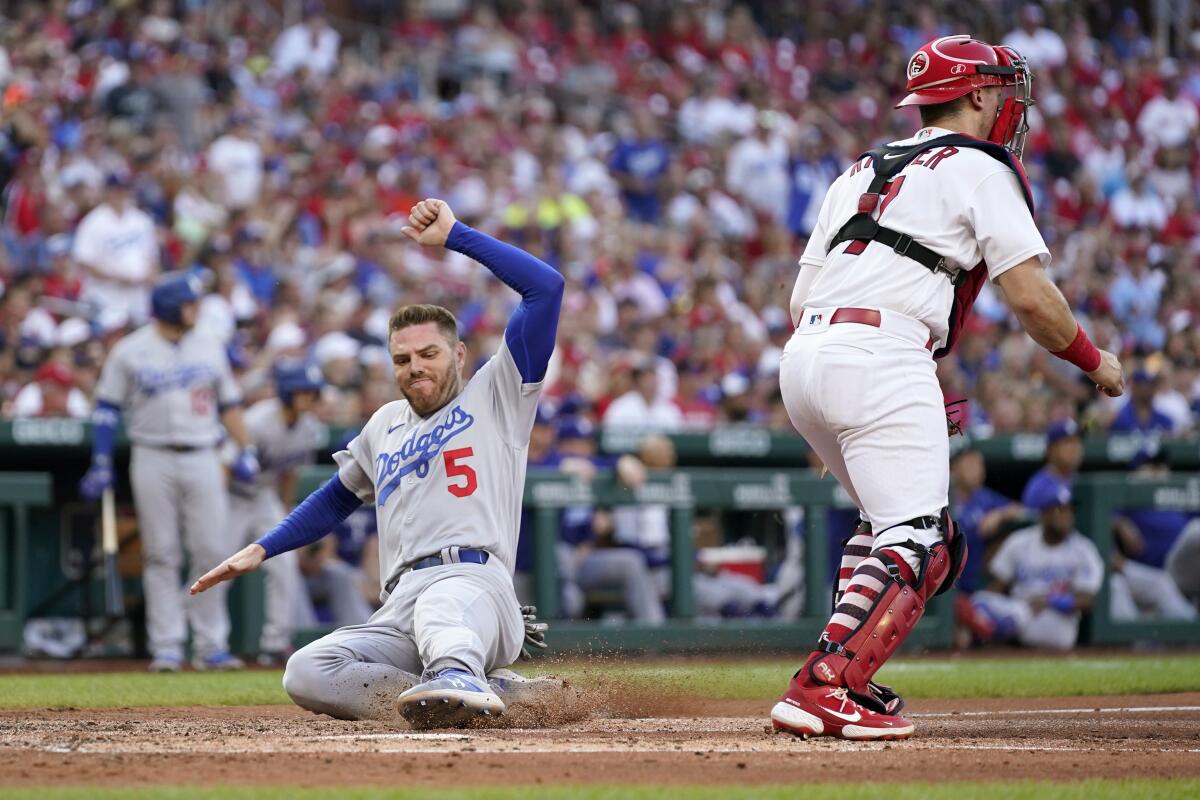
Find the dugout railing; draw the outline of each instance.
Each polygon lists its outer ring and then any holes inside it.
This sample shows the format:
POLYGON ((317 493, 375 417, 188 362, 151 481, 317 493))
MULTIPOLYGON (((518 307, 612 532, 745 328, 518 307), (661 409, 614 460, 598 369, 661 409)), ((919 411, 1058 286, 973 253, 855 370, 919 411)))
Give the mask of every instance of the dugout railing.
MULTIPOLYGON (((670 599, 672 617, 664 627, 555 620, 551 640, 554 650, 616 649, 654 651, 702 650, 801 649, 816 638, 828 612, 831 548, 841 533, 828 530, 824 510, 846 505, 831 479, 819 480, 809 471, 696 469, 655 475, 638 491, 623 488, 607 475, 588 483, 559 473, 531 471, 526 490, 526 508, 534 515, 536 594, 548 618, 558 609, 557 579, 553 554, 559 509, 572 505, 617 505, 652 503, 668 506, 673 524, 673 573, 676 588, 670 599), (805 615, 798 621, 742 620, 699 622, 691 619, 690 574, 693 559, 691 525, 696 514, 712 510, 743 512, 736 519, 789 507, 805 508, 805 615)), ((0 653, 20 650, 23 624, 30 613, 54 616, 88 615, 88 596, 100 596, 100 573, 94 569, 91 590, 87 591, 88 571, 98 563, 90 530, 79 536, 79 527, 92 528, 94 509, 74 502, 74 476, 56 473, 0 472, 0 653)), ((1085 473, 1076 480, 1077 527, 1096 542, 1107 565, 1113 548, 1112 519, 1122 509, 1144 507, 1200 512, 1200 475, 1193 472, 1148 481, 1127 473, 1085 473)), ((1114 622, 1109 612, 1109 587, 1106 579, 1093 613, 1086 617, 1080 643, 1109 645, 1137 642, 1200 644, 1200 623, 1143 618, 1133 622, 1114 622)), ((236 581, 230 595, 233 606, 234 648, 246 654, 255 651, 263 617, 262 578, 257 574, 236 581)), ((918 645, 943 648, 951 643, 951 625, 947 597, 939 598, 910 641, 918 645)), ((136 536, 122 537, 127 591, 135 602, 138 590, 136 536)), ((300 491, 306 495, 331 474, 328 466, 306 469, 300 491)), ((322 635, 328 629, 313 629, 300 634, 300 642, 322 635)))

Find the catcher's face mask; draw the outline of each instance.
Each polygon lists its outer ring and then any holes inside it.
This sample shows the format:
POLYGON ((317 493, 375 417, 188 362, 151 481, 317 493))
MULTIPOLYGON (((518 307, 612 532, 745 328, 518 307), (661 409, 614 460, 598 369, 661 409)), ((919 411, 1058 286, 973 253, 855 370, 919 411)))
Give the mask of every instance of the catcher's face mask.
POLYGON ((1001 46, 995 48, 999 65, 980 65, 976 67, 979 73, 997 75, 1003 82, 1005 97, 993 126, 987 138, 991 141, 1010 148, 1019 160, 1022 156, 1023 149, 1029 129, 1026 111, 1034 102, 1031 95, 1032 76, 1027 60, 1010 47, 1001 46))

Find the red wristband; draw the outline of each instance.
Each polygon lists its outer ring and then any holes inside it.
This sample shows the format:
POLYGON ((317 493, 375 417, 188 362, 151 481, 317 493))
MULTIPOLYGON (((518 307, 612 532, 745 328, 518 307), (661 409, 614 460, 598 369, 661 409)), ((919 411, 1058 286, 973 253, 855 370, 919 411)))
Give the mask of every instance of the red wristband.
POLYGON ((1073 364, 1086 373, 1096 370, 1101 365, 1101 357, 1100 352, 1090 340, 1080 325, 1076 334, 1069 347, 1052 354, 1073 364))

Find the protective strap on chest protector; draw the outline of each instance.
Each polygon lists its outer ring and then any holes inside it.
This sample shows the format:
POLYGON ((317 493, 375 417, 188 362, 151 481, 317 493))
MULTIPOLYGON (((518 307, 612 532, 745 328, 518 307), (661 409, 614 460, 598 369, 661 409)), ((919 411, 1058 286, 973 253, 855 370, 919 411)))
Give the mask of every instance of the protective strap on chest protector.
POLYGON ((885 184, 894 178, 917 157, 928 150, 947 147, 979 149, 1012 168, 1019 178, 1026 201, 1032 211, 1032 196, 1019 163, 1008 149, 1000 145, 961 134, 949 134, 910 145, 886 145, 863 153, 858 160, 870 156, 875 175, 866 192, 859 197, 858 212, 847 221, 828 244, 827 253, 843 242, 859 240, 884 244, 901 256, 912 259, 932 272, 945 274, 957 288, 966 278, 967 270, 952 270, 943 256, 916 241, 909 235, 880 225, 873 214, 879 206, 885 184))

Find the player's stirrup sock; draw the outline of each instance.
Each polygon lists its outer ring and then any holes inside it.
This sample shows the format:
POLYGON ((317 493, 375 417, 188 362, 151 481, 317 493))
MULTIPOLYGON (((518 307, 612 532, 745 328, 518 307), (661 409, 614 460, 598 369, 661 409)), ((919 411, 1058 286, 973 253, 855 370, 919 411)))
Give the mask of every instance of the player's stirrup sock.
POLYGON ((837 608, 854 572, 865 558, 870 555, 874 541, 874 535, 869 521, 860 518, 857 527, 850 537, 843 542, 843 550, 836 584, 833 596, 832 608, 837 608))
POLYGON ((904 525, 926 529, 937 527, 941 529, 943 539, 928 548, 911 540, 875 550, 857 566, 827 626, 799 676, 803 682, 847 687, 853 694, 867 696, 872 676, 895 651, 919 621, 929 598, 949 588, 960 573, 966 557, 965 541, 958 533, 946 509, 940 516, 915 519, 904 525), (917 565, 914 570, 905 557, 914 558, 917 565))

